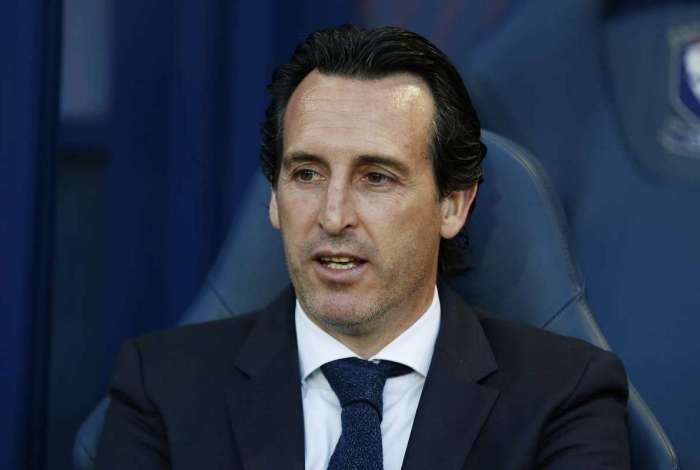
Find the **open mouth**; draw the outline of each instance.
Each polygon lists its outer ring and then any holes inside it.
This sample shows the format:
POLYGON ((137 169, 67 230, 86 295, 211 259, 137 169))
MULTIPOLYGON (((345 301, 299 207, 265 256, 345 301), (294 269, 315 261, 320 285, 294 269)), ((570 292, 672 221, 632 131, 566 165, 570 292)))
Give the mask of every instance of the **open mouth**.
POLYGON ((359 266, 367 261, 351 256, 344 256, 320 256, 316 257, 316 260, 325 267, 329 269, 336 270, 349 270, 359 266))

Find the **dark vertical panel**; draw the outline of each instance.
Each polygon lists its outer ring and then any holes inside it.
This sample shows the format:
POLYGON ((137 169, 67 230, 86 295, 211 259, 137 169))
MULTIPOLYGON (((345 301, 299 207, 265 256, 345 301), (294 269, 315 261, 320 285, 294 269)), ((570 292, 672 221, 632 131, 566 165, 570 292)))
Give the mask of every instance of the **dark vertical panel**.
POLYGON ((170 111, 167 117, 168 147, 166 226, 167 233, 163 266, 168 293, 164 307, 178 316, 187 308, 213 259, 224 228, 216 222, 220 205, 221 189, 227 187, 225 175, 220 170, 221 164, 226 158, 224 147, 227 128, 226 115, 226 99, 228 95, 228 65, 230 61, 227 24, 228 2, 180 2, 173 6, 174 16, 172 38, 172 78, 169 89, 170 111))
POLYGON ((45 470, 67 470, 73 468, 71 451, 74 436, 81 422, 104 392, 95 380, 102 368, 97 351, 101 350, 100 317, 104 182, 103 175, 106 156, 105 125, 108 119, 111 61, 111 0, 64 0, 62 18, 61 95, 60 99, 55 218, 53 232, 52 303, 48 363, 48 403, 47 407, 45 470))
POLYGON ((53 154, 58 78, 57 72, 59 36, 60 2, 18 1, 3 2, 0 12, 0 206, 0 309, 3 313, 0 319, 0 366, 3 376, 0 400, 0 437, 0 468, 40 468, 43 454, 46 392, 46 348, 50 295, 48 280, 50 261, 50 238, 53 172, 53 154))
POLYGON ((71 452, 74 435, 83 419, 103 393, 95 378, 101 369, 100 357, 93 352, 100 349, 100 336, 95 334, 99 330, 102 263, 101 241, 103 236, 103 182, 104 159, 97 151, 82 151, 64 152, 58 177, 54 234, 53 293, 49 363, 49 396, 46 431, 47 435, 46 466, 48 470, 70 469, 72 460, 71 452))
POLYGON ((166 293, 161 263, 165 252, 167 183, 168 152, 167 123, 171 108, 168 91, 172 80, 171 64, 173 11, 169 1, 160 0, 139 2, 114 2, 115 35, 112 119, 109 128, 109 144, 110 155, 105 172, 105 210, 104 266, 101 308, 103 324, 99 334, 103 339, 104 368, 100 383, 105 388, 110 376, 113 357, 120 343, 126 338, 160 327, 168 316, 163 304, 166 293))

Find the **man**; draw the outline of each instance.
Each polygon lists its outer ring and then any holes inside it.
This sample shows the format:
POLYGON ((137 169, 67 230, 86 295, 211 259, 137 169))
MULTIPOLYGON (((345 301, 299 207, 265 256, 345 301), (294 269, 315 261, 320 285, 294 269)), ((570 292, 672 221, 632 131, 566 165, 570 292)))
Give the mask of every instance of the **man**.
POLYGON ((278 68, 268 89, 272 98, 263 127, 262 164, 272 188, 269 212, 271 223, 281 231, 293 289, 261 312, 233 319, 182 328, 137 339, 124 346, 111 391, 112 400, 100 446, 97 468, 396 469, 568 469, 629 468, 625 419, 626 381, 621 364, 613 355, 578 341, 474 314, 449 288, 436 289, 437 279, 462 267, 458 239, 475 197, 485 150, 479 139, 479 123, 461 79, 444 54, 418 35, 396 28, 365 30, 347 26, 314 34, 298 47, 289 63, 278 68))

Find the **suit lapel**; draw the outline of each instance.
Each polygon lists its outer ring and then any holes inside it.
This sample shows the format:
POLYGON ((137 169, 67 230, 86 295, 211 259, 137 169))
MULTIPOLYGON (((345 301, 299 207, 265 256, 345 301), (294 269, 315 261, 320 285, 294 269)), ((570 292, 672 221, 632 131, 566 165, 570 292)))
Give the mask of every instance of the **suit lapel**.
POLYGON ((227 403, 235 438, 245 469, 249 470, 276 469, 304 469, 304 435, 298 357, 293 319, 294 297, 290 288, 261 314, 240 352, 236 362, 236 370, 227 394, 227 403))
POLYGON ((449 470, 462 468, 470 450, 498 396, 498 391, 480 384, 478 382, 496 370, 497 365, 480 323, 474 313, 470 311, 457 295, 449 289, 440 287, 441 325, 430 368, 423 390, 404 459, 402 470, 416 470, 430 468, 449 470))

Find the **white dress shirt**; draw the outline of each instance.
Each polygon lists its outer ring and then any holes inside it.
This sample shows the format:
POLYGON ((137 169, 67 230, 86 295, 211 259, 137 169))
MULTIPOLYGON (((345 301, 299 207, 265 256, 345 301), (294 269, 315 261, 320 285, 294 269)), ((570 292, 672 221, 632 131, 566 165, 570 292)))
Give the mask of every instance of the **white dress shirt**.
MULTIPOLYGON (((383 392, 383 418, 381 424, 384 470, 400 470, 418 405, 432 357, 440 323, 440 304, 436 288, 432 302, 426 312, 412 325, 398 337, 369 360, 389 360, 409 366, 414 371, 405 375, 388 379, 383 392)), ((331 456, 341 433, 341 407, 338 399, 320 368, 324 363, 343 358, 359 356, 313 323, 297 301, 295 312, 295 322, 300 365, 305 439, 305 469, 310 470, 326 470, 331 456)))

